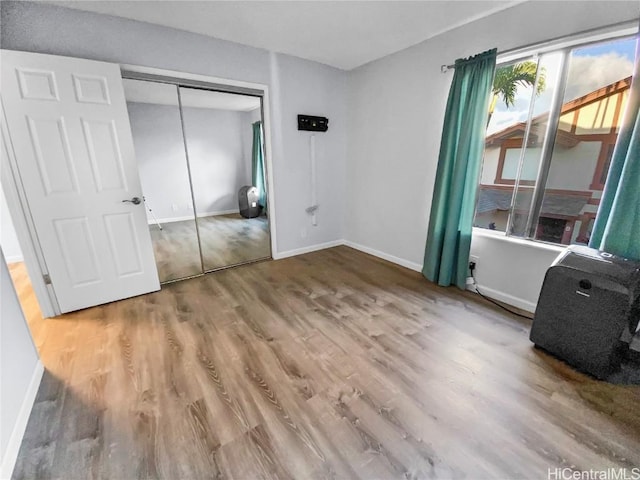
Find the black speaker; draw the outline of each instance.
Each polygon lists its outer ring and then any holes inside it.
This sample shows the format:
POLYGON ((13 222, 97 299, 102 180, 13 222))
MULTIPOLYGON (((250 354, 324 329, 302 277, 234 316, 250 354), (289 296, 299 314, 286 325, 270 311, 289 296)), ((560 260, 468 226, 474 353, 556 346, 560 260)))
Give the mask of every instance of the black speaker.
POLYGON ((533 343, 579 369, 601 379, 605 379, 618 370, 629 348, 628 340, 636 333, 640 319, 640 263, 583 246, 571 246, 561 253, 547 271, 538 302, 529 338, 533 343))

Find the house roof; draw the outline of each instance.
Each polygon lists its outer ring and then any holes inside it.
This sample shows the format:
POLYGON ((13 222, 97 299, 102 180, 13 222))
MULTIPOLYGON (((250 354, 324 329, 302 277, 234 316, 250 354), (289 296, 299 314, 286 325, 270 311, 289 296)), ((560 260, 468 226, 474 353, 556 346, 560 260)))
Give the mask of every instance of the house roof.
MULTIPOLYGON (((580 195, 565 193, 560 193, 547 191, 545 193, 541 210, 541 215, 565 216, 570 217, 578 216, 588 201, 590 197, 586 195, 580 195)), ((478 214, 499 210, 509 210, 512 199, 512 189, 493 188, 482 186, 479 192, 477 207, 478 214)), ((526 209, 531 205, 533 189, 518 189, 515 205, 517 210, 526 209)))
MULTIPOLYGON (((632 77, 630 76, 612 83, 599 89, 565 103, 562 107, 561 115, 567 114, 610 96, 626 90, 630 88, 632 77)), ((486 137, 486 145, 488 146, 500 143, 509 138, 523 138, 525 133, 526 122, 518 122, 490 135, 486 137)), ((531 135, 534 143, 544 135, 545 122, 550 114, 546 112, 533 118, 531 135)), ((558 130, 558 140, 561 145, 569 147, 575 146, 581 140, 577 136, 569 132, 562 130, 558 130)))

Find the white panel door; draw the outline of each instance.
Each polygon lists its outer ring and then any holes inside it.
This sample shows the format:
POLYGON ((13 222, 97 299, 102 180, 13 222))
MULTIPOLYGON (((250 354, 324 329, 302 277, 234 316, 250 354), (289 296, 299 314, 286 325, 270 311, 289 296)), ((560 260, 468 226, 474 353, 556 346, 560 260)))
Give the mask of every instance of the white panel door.
POLYGON ((11 143, 14 150, 20 177, 55 294, 63 313, 154 291, 160 288, 146 216, 144 203, 122 202, 142 195, 119 67, 114 64, 48 55, 1 50, 1 94, 11 143))

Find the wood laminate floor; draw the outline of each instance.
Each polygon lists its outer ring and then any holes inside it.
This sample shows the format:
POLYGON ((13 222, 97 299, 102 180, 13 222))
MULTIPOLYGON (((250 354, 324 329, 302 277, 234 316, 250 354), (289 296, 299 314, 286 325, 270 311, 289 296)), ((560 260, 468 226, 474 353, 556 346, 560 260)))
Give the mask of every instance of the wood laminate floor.
MULTIPOLYGON (((259 259, 271 257, 268 220, 265 216, 247 219, 238 214, 229 214, 197 218, 203 253, 204 266, 206 271, 259 259)), ((162 282, 198 275, 202 271, 195 220, 162 223, 162 230, 155 224, 149 225, 159 277, 162 282)))
POLYGON ((77 479, 334 478, 501 478, 548 478, 548 468, 595 469, 626 467, 628 474, 640 464, 640 388, 603 384, 579 373, 536 349, 528 341, 529 322, 511 317, 472 295, 431 285, 420 275, 344 246, 283 260, 253 264, 169 285, 159 292, 42 321, 39 315, 22 266, 12 269, 46 371, 28 425, 14 474, 15 479, 77 479))

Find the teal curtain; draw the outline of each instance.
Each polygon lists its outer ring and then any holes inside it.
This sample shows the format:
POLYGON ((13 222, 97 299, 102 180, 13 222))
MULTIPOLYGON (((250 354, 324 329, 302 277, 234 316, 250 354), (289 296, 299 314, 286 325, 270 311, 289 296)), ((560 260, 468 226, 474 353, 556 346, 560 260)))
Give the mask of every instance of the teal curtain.
POLYGON ((640 260, 640 59, 640 37, 636 46, 636 55, 634 71, 628 102, 613 154, 607 179, 589 244, 591 247, 628 258, 640 260))
POLYGON ((496 62, 496 50, 494 49, 464 60, 460 59, 455 62, 455 71, 447 102, 427 237, 423 268, 423 274, 426 278, 443 286, 455 284, 464 290, 468 271, 468 263, 479 173, 483 154, 490 98, 496 62))
POLYGON ((258 202, 262 207, 266 208, 267 204, 267 197, 265 177, 263 142, 263 135, 262 122, 259 121, 252 124, 253 130, 252 164, 252 185, 256 187, 258 191, 259 198, 258 202))

